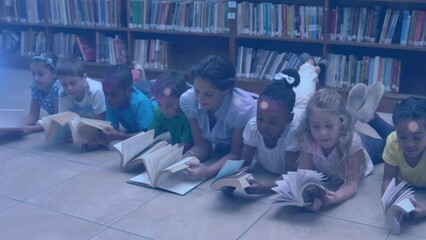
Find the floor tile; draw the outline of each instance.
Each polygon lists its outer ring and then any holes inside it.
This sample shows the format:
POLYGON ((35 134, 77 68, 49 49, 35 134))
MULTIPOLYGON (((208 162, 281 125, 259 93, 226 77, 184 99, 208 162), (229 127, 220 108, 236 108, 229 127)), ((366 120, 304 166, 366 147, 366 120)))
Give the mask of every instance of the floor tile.
POLYGON ((32 153, 23 153, 4 161, 0 162, 0 194, 19 200, 23 200, 35 195, 55 185, 88 169, 87 165, 66 161, 58 158, 32 153))
POLYGON ((344 202, 338 205, 322 208, 319 213, 327 216, 342 219, 359 223, 362 223, 379 227, 387 228, 384 215, 383 210, 381 203, 381 182, 379 181, 368 179, 363 179, 360 183, 356 195, 344 202))
POLYGON ((21 153, 22 151, 17 150, 12 148, 8 148, 6 147, 0 146, 0 162, 4 160, 6 160, 17 155, 21 153))
POLYGON ((109 228, 99 234, 95 237, 90 240, 143 240, 148 238, 145 238, 128 233, 113 229, 109 228))
POLYGON ((195 189, 184 197, 168 193, 163 193, 114 225, 112 227, 120 229, 153 239, 235 239, 243 233, 250 226, 269 208, 267 205, 239 198, 230 198, 221 193, 195 189))
POLYGON ((0 196, 0 211, 1 211, 14 205, 20 202, 17 201, 3 196, 0 196))
POLYGON ((44 240, 50 239, 59 240, 85 240, 95 235, 105 227, 93 223, 50 211, 23 203, 22 203, 0 213, 0 235, 2 239, 19 240, 39 240, 37 239, 44 240))
POLYGON ((317 240, 342 239, 358 239, 362 240, 366 239, 385 240, 388 234, 387 230, 361 224, 357 224, 352 222, 317 215, 301 208, 287 207, 288 208, 274 208, 269 211, 252 227, 239 239, 244 240, 256 240, 260 239, 264 240, 281 239, 302 239, 306 240, 313 239, 317 240))
POLYGON ((383 180, 384 167, 384 163, 381 163, 374 166, 374 169, 371 175, 367 176, 366 179, 373 179, 382 182, 383 180))
POLYGON ((398 235, 392 235, 392 234, 386 239, 389 240, 425 240, 426 238, 426 237, 424 237, 412 235, 402 233, 398 235))
POLYGON ((65 159, 91 165, 96 166, 103 164, 107 161, 112 160, 116 161, 120 161, 119 154, 115 151, 111 149, 106 147, 102 147, 94 151, 88 151, 83 148, 79 145, 65 142, 55 143, 46 142, 45 139, 44 132, 40 132, 38 133, 31 134, 21 138, 17 138, 6 140, 0 138, 0 143, 5 147, 16 149, 24 151, 29 151, 46 155, 59 157, 65 159))
POLYGON ((60 212, 95 222, 100 224, 109 225, 126 215, 133 210, 162 192, 125 183, 132 176, 119 171, 110 171, 98 168, 94 168, 33 198, 28 200, 30 203, 60 212))

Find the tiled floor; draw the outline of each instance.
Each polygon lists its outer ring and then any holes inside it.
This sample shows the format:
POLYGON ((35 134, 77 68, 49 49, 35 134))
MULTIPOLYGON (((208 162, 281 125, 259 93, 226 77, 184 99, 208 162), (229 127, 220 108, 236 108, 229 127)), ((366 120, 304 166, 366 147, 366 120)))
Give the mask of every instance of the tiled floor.
MULTIPOLYGON (((380 203, 380 188, 383 165, 377 165, 373 174, 362 181, 356 196, 341 205, 323 209, 315 214, 299 208, 270 208, 267 197, 246 197, 242 194, 237 194, 233 197, 226 196, 219 192, 208 191, 208 182, 203 184, 185 196, 181 196, 127 184, 125 181, 136 174, 123 172, 119 168, 119 154, 109 149, 92 152, 86 152, 79 146, 67 144, 50 144, 44 141, 43 132, 20 138, 13 138, 0 134, 0 239, 12 240, 17 239, 146 239, 350 239, 426 239, 426 220, 406 220, 403 226, 403 233, 398 236, 391 235, 387 229, 380 203)), ((29 71, 24 71, 0 68, 0 108, 28 108, 30 100, 29 86, 31 77, 29 71)), ((426 203, 426 191, 418 191, 416 197, 426 203)), ((358 130, 369 131, 364 125, 357 125, 358 130)))

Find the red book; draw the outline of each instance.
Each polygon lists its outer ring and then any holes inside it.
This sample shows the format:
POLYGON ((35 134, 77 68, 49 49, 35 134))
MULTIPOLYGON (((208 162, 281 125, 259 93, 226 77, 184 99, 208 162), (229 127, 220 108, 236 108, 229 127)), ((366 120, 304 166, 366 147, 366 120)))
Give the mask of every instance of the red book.
POLYGON ((77 44, 81 53, 82 56, 85 61, 95 61, 96 59, 96 47, 94 42, 93 42, 89 40, 91 39, 79 36, 77 38, 77 44))

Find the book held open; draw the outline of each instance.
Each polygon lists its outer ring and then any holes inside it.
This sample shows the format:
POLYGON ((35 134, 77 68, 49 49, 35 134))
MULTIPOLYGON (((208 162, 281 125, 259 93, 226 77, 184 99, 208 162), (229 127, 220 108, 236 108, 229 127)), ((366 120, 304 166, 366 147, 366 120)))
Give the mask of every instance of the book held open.
POLYGON ((64 140, 67 136, 71 136, 74 143, 78 144, 95 143, 102 145, 107 145, 110 143, 98 133, 102 131, 107 127, 112 127, 110 122, 101 120, 91 119, 81 117, 77 114, 72 112, 63 112, 60 113, 44 117, 39 121, 45 131, 46 141, 53 142, 64 140))
POLYGON ((312 204, 315 197, 320 197, 321 191, 325 191, 324 180, 326 179, 323 174, 312 170, 299 169, 296 171, 291 171, 283 175, 283 180, 276 181, 277 186, 271 189, 277 193, 277 194, 271 197, 271 203, 276 206, 286 206, 291 205, 295 206, 304 207, 308 206, 312 204))
POLYGON ((210 189, 214 191, 222 189, 224 187, 234 187, 238 189, 243 189, 250 186, 249 179, 253 180, 253 176, 249 173, 245 172, 249 167, 249 166, 242 168, 240 167, 244 164, 244 160, 227 160, 224 165, 216 176, 212 181, 210 185, 210 189))
POLYGON ((414 196, 414 192, 407 182, 403 181, 396 185, 395 177, 393 178, 386 189, 381 199, 382 205, 385 215, 387 223, 390 227, 392 234, 398 234, 401 229, 401 223, 404 215, 408 214, 415 209, 414 205, 411 203, 410 198, 414 196))

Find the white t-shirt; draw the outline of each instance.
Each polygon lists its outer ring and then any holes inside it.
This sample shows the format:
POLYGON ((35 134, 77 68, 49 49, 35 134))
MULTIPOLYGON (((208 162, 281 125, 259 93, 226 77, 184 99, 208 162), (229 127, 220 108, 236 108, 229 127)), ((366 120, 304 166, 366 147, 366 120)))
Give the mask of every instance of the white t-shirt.
POLYGON ((247 145, 256 148, 254 159, 256 161, 264 168, 268 171, 277 174, 283 174, 285 171, 285 156, 286 152, 299 152, 299 145, 296 136, 296 128, 294 124, 286 126, 277 142, 277 144, 274 148, 270 148, 265 145, 263 138, 257 127, 256 121, 256 117, 250 120, 247 124, 244 130, 243 135, 243 142, 247 145))
MULTIPOLYGON (((314 169, 325 174, 329 179, 339 179, 338 174, 335 167, 337 166, 336 163, 341 159, 337 151, 336 146, 332 151, 327 157, 325 157, 321 147, 315 142, 309 146, 307 152, 313 154, 313 159, 314 169)), ((362 146, 361 137, 356 133, 354 132, 351 146, 348 155, 352 154, 360 149, 363 149, 365 165, 361 172, 361 177, 365 177, 371 173, 374 167, 371 159, 369 155, 366 151, 362 146)))
POLYGON ((67 95, 65 91, 61 87, 58 93, 59 94, 58 101, 58 112, 62 112, 69 111, 74 112, 81 116, 81 117, 92 118, 96 115, 98 115, 106 111, 106 106, 104 94, 102 88, 102 84, 96 81, 86 77, 86 92, 83 98, 80 102, 77 102, 73 96, 67 95))

